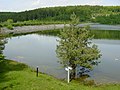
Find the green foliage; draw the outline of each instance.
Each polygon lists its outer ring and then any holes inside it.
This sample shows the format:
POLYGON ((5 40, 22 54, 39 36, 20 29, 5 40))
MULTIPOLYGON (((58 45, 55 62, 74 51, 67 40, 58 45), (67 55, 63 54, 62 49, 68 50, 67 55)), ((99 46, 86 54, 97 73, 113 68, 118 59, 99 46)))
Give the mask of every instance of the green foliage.
POLYGON ((13 26, 10 24, 9 23, 6 27, 11 30, 13 30, 13 26))
POLYGON ((4 55, 2 54, 0 54, 0 60, 4 60, 4 55))
POLYGON ((7 43, 7 42, 3 35, 0 34, 0 61, 4 59, 3 51, 5 47, 5 43, 7 43))
POLYGON ((120 24, 120 14, 114 14, 116 15, 112 14, 108 16, 100 16, 96 17, 96 22, 98 22, 102 24, 120 24))
MULTIPOLYGON (((101 23, 105 22, 105 24, 119 24, 119 21, 115 18, 117 14, 119 19, 120 14, 119 16, 120 8, 120 6, 106 6, 108 7, 104 6, 90 6, 84 5, 86 6, 74 6, 58 7, 42 8, 37 9, 28 11, 20 12, 17 13, 13 12, 0 12, 0 17, 3 17, 1 18, 0 18, 0 22, 4 22, 11 18, 14 22, 23 21, 35 20, 50 21, 69 21, 70 19, 70 15, 74 12, 78 17, 79 15, 79 20, 82 22, 97 22, 101 23), (105 17, 111 15, 113 16, 111 17, 111 16, 109 17, 105 17), (105 18, 109 18, 108 19, 104 19, 104 16, 105 18), (99 18, 102 18, 100 21, 99 18), (103 21, 102 21, 103 19, 105 20, 103 21), (113 20, 112 18, 113 17, 113 20), (112 23, 109 23, 110 22, 112 23)), ((12 21, 11 19, 10 21, 12 21)))
POLYGON ((8 19, 8 20, 2 23, 1 24, 0 26, 3 27, 7 27, 8 29, 13 30, 13 20, 12 19, 8 19))
POLYGON ((12 23, 13 26, 22 26, 35 25, 42 25, 45 24, 43 25, 56 24, 63 24, 65 22, 61 21, 46 21, 34 20, 30 20, 21 22, 12 23))
POLYGON ((9 19, 8 18, 7 23, 13 23, 13 19, 9 19))
POLYGON ((93 69, 93 65, 97 64, 97 59, 100 58, 101 55, 99 50, 98 49, 96 45, 92 44, 91 40, 92 38, 92 37, 89 32, 89 27, 81 28, 77 27, 78 21, 79 21, 75 14, 73 13, 71 16, 72 22, 71 20, 70 27, 65 27, 60 33, 60 40, 58 40, 59 44, 58 46, 57 44, 57 51, 56 49, 57 56, 61 59, 60 62, 61 63, 66 66, 71 66, 73 68, 73 72, 75 72, 75 69, 77 65, 79 65, 84 68, 93 69))
POLYGON ((22 26, 35 25, 44 25, 55 24, 59 24, 68 23, 65 21, 48 21, 34 20, 29 20, 27 21, 20 21, 12 23, 10 23, 4 22, 0 24, 1 27, 8 27, 6 26, 11 25, 15 27, 18 26, 22 26))

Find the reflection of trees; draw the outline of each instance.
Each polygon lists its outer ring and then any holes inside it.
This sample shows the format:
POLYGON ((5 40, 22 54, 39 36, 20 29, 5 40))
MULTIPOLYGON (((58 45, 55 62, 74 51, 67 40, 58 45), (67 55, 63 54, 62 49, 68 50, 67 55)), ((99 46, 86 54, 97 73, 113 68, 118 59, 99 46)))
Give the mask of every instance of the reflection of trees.
MULTIPOLYGON (((89 72, 93 70, 91 68, 91 70, 85 67, 81 67, 80 65, 77 65, 76 70, 76 76, 77 78, 85 76, 90 77, 89 72)), ((93 67, 98 65, 100 62, 99 60, 93 60, 95 61, 91 62, 91 64, 93 67)))
POLYGON ((109 39, 120 40, 120 31, 110 30, 91 30, 91 34, 93 34, 95 39, 109 39))
MULTIPOLYGON (((78 80, 76 81, 83 83, 85 85, 95 85, 95 81, 89 77, 91 77, 91 76, 90 72, 93 71, 87 68, 83 67, 82 67, 79 65, 77 65, 76 70, 76 79, 74 80, 78 80)), ((97 66, 100 62, 101 61, 97 61, 91 64, 94 66, 97 66)))

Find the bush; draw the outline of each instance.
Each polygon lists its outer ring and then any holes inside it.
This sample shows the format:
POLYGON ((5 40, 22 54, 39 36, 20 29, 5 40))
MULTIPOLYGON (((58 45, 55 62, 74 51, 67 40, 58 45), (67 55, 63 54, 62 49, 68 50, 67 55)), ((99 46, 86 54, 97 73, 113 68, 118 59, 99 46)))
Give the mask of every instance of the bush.
POLYGON ((6 26, 8 27, 7 28, 11 30, 13 30, 13 26, 10 24, 6 26))
POLYGON ((0 54, 0 60, 3 60, 4 59, 4 55, 0 54))
POLYGON ((13 19, 9 19, 8 18, 7 23, 13 23, 13 19))

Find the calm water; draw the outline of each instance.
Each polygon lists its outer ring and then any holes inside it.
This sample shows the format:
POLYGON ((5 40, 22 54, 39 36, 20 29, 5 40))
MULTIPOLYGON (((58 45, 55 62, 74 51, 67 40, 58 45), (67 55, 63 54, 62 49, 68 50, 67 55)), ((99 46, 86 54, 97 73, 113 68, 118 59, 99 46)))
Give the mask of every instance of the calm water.
POLYGON ((120 25, 108 25, 96 23, 88 23, 84 24, 79 24, 78 26, 82 27, 88 25, 92 28, 90 29, 103 30, 120 30, 120 25))
MULTIPOLYGON (((56 51, 56 43, 57 45, 56 39, 58 39, 58 37, 51 36, 47 36, 34 34, 30 34, 30 35, 15 37, 8 39, 8 43, 5 46, 4 55, 5 55, 7 59, 11 59, 17 61, 25 63, 35 68, 37 66, 39 66, 40 71, 54 76, 58 78, 66 78, 66 72, 62 66, 56 61, 60 60, 56 57, 55 49, 56 51)), ((99 50, 100 49, 102 54, 101 63, 97 66, 95 67, 93 71, 88 74, 90 74, 92 79, 93 79, 97 82, 120 82, 120 40, 102 40, 96 39, 92 41, 99 46, 99 50)))

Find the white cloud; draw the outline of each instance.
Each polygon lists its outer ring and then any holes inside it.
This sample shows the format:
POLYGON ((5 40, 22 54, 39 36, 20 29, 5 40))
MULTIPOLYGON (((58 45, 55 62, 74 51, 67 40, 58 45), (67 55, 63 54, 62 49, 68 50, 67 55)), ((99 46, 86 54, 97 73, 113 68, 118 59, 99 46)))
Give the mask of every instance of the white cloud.
POLYGON ((99 5, 102 3, 102 0, 91 0, 93 1, 89 0, 91 1, 91 4, 96 5, 96 4, 99 5))

